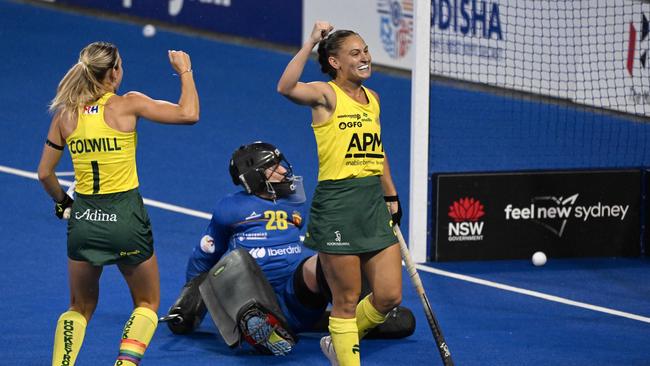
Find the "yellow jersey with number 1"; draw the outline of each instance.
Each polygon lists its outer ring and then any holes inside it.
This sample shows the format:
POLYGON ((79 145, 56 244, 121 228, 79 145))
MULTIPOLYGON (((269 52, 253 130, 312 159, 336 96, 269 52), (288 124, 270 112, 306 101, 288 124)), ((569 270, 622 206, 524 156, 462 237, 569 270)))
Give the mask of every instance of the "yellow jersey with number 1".
POLYGON ((75 191, 81 194, 103 194, 121 192, 139 187, 135 157, 137 141, 137 132, 120 132, 108 126, 104 119, 104 109, 107 100, 115 94, 111 93, 106 93, 97 101, 80 109, 78 115, 77 128, 65 139, 70 151, 74 168, 76 184, 75 191))
POLYGON ((384 151, 381 141, 381 130, 379 122, 380 112, 379 103, 371 92, 366 88, 362 87, 369 101, 367 104, 358 103, 337 86, 333 81, 328 82, 336 94, 336 107, 329 119, 321 124, 312 124, 317 144, 319 163, 319 171, 318 180, 337 180, 351 178, 359 178, 383 174, 384 151))

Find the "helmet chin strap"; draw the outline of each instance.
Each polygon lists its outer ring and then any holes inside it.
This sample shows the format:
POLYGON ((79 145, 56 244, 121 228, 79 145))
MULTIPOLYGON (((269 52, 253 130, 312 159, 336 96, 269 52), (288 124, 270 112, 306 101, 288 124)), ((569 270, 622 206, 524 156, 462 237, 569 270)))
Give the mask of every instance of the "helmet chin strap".
POLYGON ((278 197, 272 183, 267 180, 265 183, 266 187, 266 191, 265 193, 270 195, 270 197, 274 202, 278 197))
POLYGON ((268 180, 265 182, 266 190, 264 193, 270 195, 270 199, 275 200, 279 198, 283 198, 295 193, 295 186, 293 177, 285 177, 282 181, 278 182, 269 182, 268 180))

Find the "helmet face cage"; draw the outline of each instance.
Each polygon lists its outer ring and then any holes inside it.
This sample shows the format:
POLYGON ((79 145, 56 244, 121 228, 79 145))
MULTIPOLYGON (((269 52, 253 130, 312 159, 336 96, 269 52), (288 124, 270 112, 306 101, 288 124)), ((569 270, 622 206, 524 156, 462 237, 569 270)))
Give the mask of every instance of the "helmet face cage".
POLYGON ((254 143, 242 146, 234 152, 230 161, 229 171, 234 184, 243 186, 247 193, 252 194, 269 193, 273 199, 279 196, 285 196, 293 193, 293 174, 291 165, 279 150, 274 146, 268 143, 260 142, 254 142, 254 143), (281 182, 269 182, 266 176, 265 170, 279 164, 282 165, 287 171, 284 178, 281 182))

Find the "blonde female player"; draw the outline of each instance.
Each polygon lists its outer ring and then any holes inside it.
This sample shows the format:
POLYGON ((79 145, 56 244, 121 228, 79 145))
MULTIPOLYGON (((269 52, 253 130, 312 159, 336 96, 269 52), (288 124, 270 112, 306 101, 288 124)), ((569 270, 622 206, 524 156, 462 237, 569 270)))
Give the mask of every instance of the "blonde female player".
POLYGON ((50 108, 54 115, 49 130, 38 169, 39 178, 46 191, 56 202, 55 213, 61 219, 66 208, 71 207, 71 215, 68 224, 68 267, 71 296, 70 308, 59 317, 55 333, 52 366, 74 365, 83 341, 86 326, 98 303, 99 281, 104 265, 117 264, 129 287, 135 308, 125 324, 116 365, 138 365, 157 327, 157 311, 160 300, 159 275, 150 222, 139 192, 135 157, 136 145, 136 125, 139 117, 166 124, 194 124, 199 119, 199 100, 193 78, 190 57, 183 51, 168 51, 169 61, 180 78, 181 94, 178 103, 154 100, 139 92, 115 95, 123 76, 122 60, 115 45, 103 42, 95 42, 85 47, 80 53, 78 61, 61 80, 50 108), (76 185, 74 202, 62 189, 54 173, 65 145, 69 148, 75 172, 76 185))
POLYGON ((334 29, 330 23, 320 21, 315 23, 309 39, 287 66, 277 85, 278 92, 297 104, 309 106, 312 112, 312 124, 318 148, 319 166, 318 184, 313 198, 305 245, 317 251, 333 296, 333 305, 329 322, 330 336, 321 339, 321 347, 333 365, 360 365, 359 341, 370 329, 383 322, 387 313, 401 302, 401 259, 398 241, 392 230, 393 221, 399 221, 401 210, 381 141, 379 99, 377 94, 362 85, 371 75, 371 56, 363 39, 353 31, 339 30, 329 34, 334 29), (332 78, 330 82, 298 82, 311 51, 317 43, 321 70, 332 78), (373 292, 357 304, 361 288, 361 270, 365 274, 373 292), (388 202, 392 218, 384 202, 388 202))

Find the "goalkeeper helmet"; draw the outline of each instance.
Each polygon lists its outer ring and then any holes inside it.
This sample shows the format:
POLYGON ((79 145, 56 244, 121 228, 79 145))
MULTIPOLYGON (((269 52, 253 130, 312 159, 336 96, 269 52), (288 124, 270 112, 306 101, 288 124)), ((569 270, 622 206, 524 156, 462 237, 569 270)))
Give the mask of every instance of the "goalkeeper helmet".
POLYGON ((289 196, 295 192, 294 178, 292 168, 290 164, 281 152, 273 144, 257 141, 250 144, 241 146, 234 151, 230 160, 229 169, 230 174, 235 185, 242 185, 248 194, 256 194, 267 193, 271 195, 272 199, 289 196), (287 170, 281 182, 269 182, 265 170, 273 167, 279 164, 287 170))

